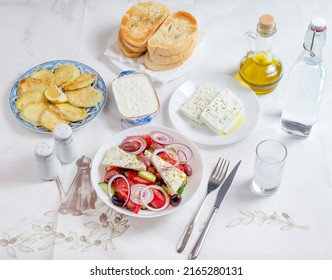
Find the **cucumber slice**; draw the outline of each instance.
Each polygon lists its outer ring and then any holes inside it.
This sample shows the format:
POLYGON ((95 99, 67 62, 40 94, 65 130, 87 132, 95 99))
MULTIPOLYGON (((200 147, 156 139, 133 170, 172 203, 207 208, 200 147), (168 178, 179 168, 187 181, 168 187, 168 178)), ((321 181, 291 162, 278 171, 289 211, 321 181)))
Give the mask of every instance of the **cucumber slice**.
POLYGON ((152 173, 148 171, 146 171, 142 170, 144 171, 138 171, 137 175, 142 178, 154 183, 155 181, 156 183, 156 176, 152 173))
POLYGON ((104 192, 106 194, 108 194, 107 188, 108 184, 104 182, 100 182, 98 183, 101 188, 104 192))

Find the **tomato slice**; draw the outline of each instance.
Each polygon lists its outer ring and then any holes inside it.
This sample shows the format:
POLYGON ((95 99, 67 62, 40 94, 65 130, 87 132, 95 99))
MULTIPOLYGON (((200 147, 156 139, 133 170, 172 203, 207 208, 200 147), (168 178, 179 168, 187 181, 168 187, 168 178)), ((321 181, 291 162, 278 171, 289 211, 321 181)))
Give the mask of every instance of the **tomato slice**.
POLYGON ((165 152, 161 152, 157 154, 159 155, 158 156, 165 161, 171 164, 172 165, 176 164, 176 160, 174 159, 166 153, 165 152))
POLYGON ((127 176, 128 180, 134 182, 132 183, 139 184, 150 185, 154 184, 154 183, 150 181, 140 177, 137 175, 137 171, 133 170, 128 170, 130 171, 126 171, 127 176))
MULTIPOLYGON (((128 190, 127 185, 124 179, 122 178, 117 178, 112 182, 112 186, 115 191, 119 197, 123 198, 126 201, 128 197, 128 190)), ((127 209, 137 214, 139 211, 141 207, 141 205, 139 204, 137 204, 130 199, 129 199, 126 205, 127 209)), ((130 188, 133 184, 133 182, 129 181, 130 188)))
POLYGON ((126 201, 128 197, 128 189, 127 184, 125 180, 126 179, 121 178, 117 178, 112 182, 112 186, 114 190, 118 195, 118 196, 122 198, 126 201))
POLYGON ((120 167, 112 166, 107 170, 107 171, 104 176, 104 182, 107 183, 108 183, 111 178, 115 175, 119 174, 120 172, 121 167, 120 169, 120 167))
POLYGON ((139 211, 141 207, 141 205, 139 204, 137 204, 130 199, 127 203, 126 207, 131 211, 137 214, 139 211))
POLYGON ((152 141, 153 141, 149 134, 143 134, 145 135, 140 135, 140 137, 144 139, 146 142, 146 149, 150 148, 152 141))
POLYGON ((154 198, 153 199, 149 204, 151 206, 157 209, 162 207, 166 202, 166 199, 162 192, 156 189, 152 189, 154 194, 154 198))

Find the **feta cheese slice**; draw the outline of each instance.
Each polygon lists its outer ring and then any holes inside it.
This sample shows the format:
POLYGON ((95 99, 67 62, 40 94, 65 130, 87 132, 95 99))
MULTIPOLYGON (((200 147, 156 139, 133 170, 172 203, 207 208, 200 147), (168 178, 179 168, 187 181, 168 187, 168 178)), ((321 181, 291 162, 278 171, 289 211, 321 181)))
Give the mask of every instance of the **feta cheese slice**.
POLYGON ((221 91, 220 89, 211 85, 207 84, 202 84, 204 85, 199 86, 195 91, 188 99, 184 105, 182 105, 181 110, 183 114, 192 120, 200 124, 203 124, 203 122, 200 118, 200 116, 203 111, 208 105, 221 91))
POLYGON ((105 157, 102 162, 103 165, 110 166, 115 166, 128 169, 138 170, 138 171, 142 170, 146 170, 146 168, 144 164, 138 160, 136 156, 131 154, 124 151, 118 147, 111 147, 108 151, 105 157))
MULTIPOLYGON (((160 157, 156 156, 155 158, 154 156, 154 162, 152 161, 159 174, 160 174, 163 180, 166 184, 168 188, 172 191, 173 194, 177 193, 178 189, 183 185, 186 180, 186 174, 174 166, 160 158, 160 157)), ((152 159, 152 154, 150 151, 146 150, 144 153, 145 156, 151 159, 152 159)))
POLYGON ((212 131, 219 135, 225 134, 225 130, 230 130, 230 125, 236 127, 240 125, 242 121, 242 113, 244 109, 244 104, 230 89, 226 88, 226 89, 219 93, 210 103, 203 111, 200 116, 201 121, 205 123, 212 131))

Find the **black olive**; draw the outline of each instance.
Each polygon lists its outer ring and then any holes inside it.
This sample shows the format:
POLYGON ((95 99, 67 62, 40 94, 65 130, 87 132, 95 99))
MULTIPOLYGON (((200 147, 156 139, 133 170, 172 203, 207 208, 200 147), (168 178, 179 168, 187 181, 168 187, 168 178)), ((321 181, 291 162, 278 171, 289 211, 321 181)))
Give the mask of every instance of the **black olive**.
POLYGON ((125 204, 125 200, 117 195, 116 194, 112 196, 111 200, 114 205, 119 206, 123 206, 125 204))
POLYGON ((192 174, 192 168, 189 164, 185 163, 183 164, 182 164, 184 171, 184 172, 187 176, 191 176, 192 174))
POLYGON ((173 194, 170 200, 170 205, 174 207, 176 207, 180 204, 182 199, 181 195, 178 194, 174 194, 174 196, 173 194))

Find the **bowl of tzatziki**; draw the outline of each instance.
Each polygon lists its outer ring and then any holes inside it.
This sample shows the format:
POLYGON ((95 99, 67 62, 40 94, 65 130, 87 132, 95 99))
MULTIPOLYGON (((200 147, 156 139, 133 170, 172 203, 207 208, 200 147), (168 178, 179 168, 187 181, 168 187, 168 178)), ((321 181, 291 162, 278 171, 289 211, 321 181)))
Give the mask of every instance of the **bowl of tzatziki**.
POLYGON ((155 115, 159 112, 160 106, 159 98, 151 78, 146 73, 140 73, 130 70, 121 72, 118 77, 113 80, 112 85, 112 89, 119 113, 122 120, 130 124, 137 125, 149 123, 155 115))

